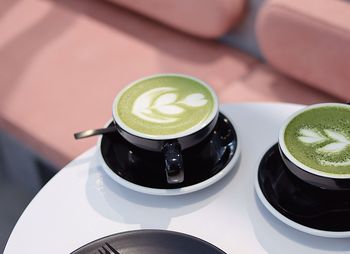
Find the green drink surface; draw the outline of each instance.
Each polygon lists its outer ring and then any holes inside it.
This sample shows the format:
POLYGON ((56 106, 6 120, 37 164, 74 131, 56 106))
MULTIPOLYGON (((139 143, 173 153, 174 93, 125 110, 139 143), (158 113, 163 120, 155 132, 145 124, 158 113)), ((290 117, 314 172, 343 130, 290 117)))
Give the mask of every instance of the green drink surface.
POLYGON ((210 90, 198 81, 188 78, 180 76, 173 76, 169 75, 149 78, 136 83, 122 92, 116 106, 115 111, 122 122, 129 128, 140 133, 153 136, 172 135, 187 131, 202 125, 210 117, 213 112, 215 104, 215 99, 210 90))
POLYGON ((350 107, 332 106, 325 106, 323 107, 310 109, 303 112, 290 121, 285 130, 284 135, 285 144, 288 150, 293 157, 303 164, 315 170, 337 175, 342 174, 350 174, 350 107))

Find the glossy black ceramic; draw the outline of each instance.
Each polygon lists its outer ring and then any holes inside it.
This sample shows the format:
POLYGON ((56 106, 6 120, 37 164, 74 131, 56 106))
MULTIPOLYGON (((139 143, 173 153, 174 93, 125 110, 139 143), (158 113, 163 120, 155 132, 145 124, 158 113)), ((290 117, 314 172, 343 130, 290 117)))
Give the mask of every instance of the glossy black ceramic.
POLYGON ((328 190, 316 187, 300 179, 290 172, 283 162, 279 150, 277 143, 266 152, 260 163, 258 171, 258 182, 261 190, 266 199, 279 213, 295 222, 308 227, 320 230, 337 232, 350 231, 350 192, 342 190, 328 190))
POLYGON ((165 170, 167 182, 170 184, 176 184, 180 183, 184 181, 184 168, 182 155, 182 151, 199 143, 205 139, 212 131, 216 124, 218 118, 219 112, 214 117, 212 121, 198 131, 188 135, 174 139, 150 139, 143 137, 131 134, 121 127, 120 127, 116 121, 114 123, 116 126, 120 135, 130 143, 140 148, 154 152, 163 152, 163 159, 165 163, 165 170))
POLYGON ((118 133, 103 134, 101 142, 101 151, 103 159, 108 166, 114 173, 128 181, 138 185, 151 188, 166 189, 172 189, 190 186, 205 181, 220 172, 230 161, 234 155, 237 147, 237 136, 234 127, 226 117, 220 113, 217 122, 212 131, 203 141, 196 145, 182 151, 182 155, 184 170, 184 179, 183 183, 171 184, 168 183, 166 177, 164 155, 160 152, 152 152, 138 147, 128 142, 118 133))
POLYGON ((124 232, 105 237, 92 242, 72 252, 71 254, 92 254, 99 253, 144 254, 197 254, 226 254, 223 251, 211 244, 203 240, 186 234, 164 230, 138 230, 134 231, 124 232), (111 251, 106 253, 105 249, 111 251))
POLYGON ((331 190, 350 190, 350 179, 342 179, 327 177, 316 175, 306 171, 299 167, 289 160, 280 147, 279 146, 280 153, 283 160, 288 169, 297 177, 302 180, 310 184, 320 188, 331 190))

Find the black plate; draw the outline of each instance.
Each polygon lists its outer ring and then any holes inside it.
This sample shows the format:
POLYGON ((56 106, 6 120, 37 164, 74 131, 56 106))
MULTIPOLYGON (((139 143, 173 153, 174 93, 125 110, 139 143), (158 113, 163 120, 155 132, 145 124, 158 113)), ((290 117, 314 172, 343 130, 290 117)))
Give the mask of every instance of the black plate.
POLYGON ((195 185, 212 177, 221 171, 231 160, 235 153, 237 146, 237 136, 234 128, 230 121, 222 114, 220 113, 217 123, 212 133, 203 141, 197 145, 182 151, 185 174, 185 181, 179 184, 168 184, 166 180, 164 157, 162 153, 148 151, 137 147, 129 143, 117 133, 104 134, 101 141, 101 151, 102 157, 110 169, 116 174, 126 180, 135 184, 146 187, 160 189, 173 189, 195 185))
POLYGON ((211 244, 205 241, 195 237, 181 233, 163 230, 138 230, 136 231, 132 231, 116 234, 99 239, 88 244, 72 252, 71 254, 86 254, 107 253, 104 248, 110 251, 110 253, 131 254, 207 254, 226 254, 223 251, 211 244), (114 250, 118 252, 112 252, 111 250, 114 250))
POLYGON ((322 189, 306 183, 293 175, 283 163, 282 159, 279 152, 278 145, 276 144, 266 152, 260 163, 258 173, 258 182, 261 190, 267 201, 281 214, 291 220, 307 227, 325 231, 343 232, 350 231, 350 191, 335 191, 322 189))

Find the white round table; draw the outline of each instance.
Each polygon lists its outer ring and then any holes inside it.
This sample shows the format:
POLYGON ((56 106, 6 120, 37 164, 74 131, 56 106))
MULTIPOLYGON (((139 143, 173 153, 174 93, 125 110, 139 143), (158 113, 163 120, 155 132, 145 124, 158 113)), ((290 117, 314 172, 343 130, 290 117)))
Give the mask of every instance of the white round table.
POLYGON ((4 252, 6 254, 33 253, 69 253, 81 246, 98 238, 119 232, 140 229, 166 229, 186 233, 203 239, 217 246, 227 253, 334 253, 350 253, 350 239, 335 239, 312 236, 289 227, 270 214, 261 203, 254 190, 254 183, 260 158, 271 145, 277 142, 279 128, 285 118, 302 106, 300 105, 286 104, 257 104, 234 104, 221 106, 222 112, 234 120, 241 146, 241 157, 238 163, 229 174, 213 185, 197 192, 176 196, 154 196, 133 191, 126 188, 113 181, 102 169, 96 155, 96 147, 88 150, 65 167, 45 185, 28 206, 18 221, 10 237, 4 252))

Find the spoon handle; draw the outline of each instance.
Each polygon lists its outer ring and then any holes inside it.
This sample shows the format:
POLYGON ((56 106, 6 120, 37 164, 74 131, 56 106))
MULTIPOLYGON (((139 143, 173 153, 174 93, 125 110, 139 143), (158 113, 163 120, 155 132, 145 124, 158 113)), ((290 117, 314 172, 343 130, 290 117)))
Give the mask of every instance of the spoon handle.
POLYGON ((74 136, 75 139, 79 139, 93 136, 103 134, 109 133, 117 131, 117 127, 115 126, 109 126, 111 127, 96 129, 92 129, 79 132, 75 133, 74 136))

